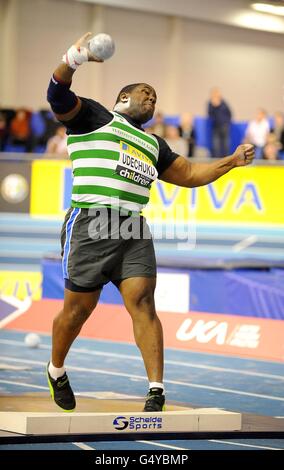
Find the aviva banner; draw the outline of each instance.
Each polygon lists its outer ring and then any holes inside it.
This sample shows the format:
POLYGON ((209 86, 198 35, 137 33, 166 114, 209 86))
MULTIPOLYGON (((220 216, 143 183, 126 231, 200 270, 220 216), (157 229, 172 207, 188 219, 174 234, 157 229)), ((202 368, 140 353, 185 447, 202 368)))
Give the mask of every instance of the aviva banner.
MULTIPOLYGON (((233 170, 212 184, 197 188, 188 189, 175 186, 159 181, 152 185, 150 203, 144 211, 144 214, 150 222, 185 222, 193 219, 198 222, 214 223, 218 222, 227 223, 251 223, 284 225, 284 213, 283 209, 284 191, 284 166, 252 166, 233 170)), ((38 160, 33 162, 32 167, 31 198, 31 215, 62 216, 69 206, 71 198, 72 178, 71 165, 69 161, 38 160)))
POLYGON ((206 186, 190 189, 182 188, 158 181, 151 191, 151 203, 144 212, 149 221, 155 222, 170 221, 182 222, 194 219, 197 222, 214 223, 218 222, 227 223, 256 223, 284 224, 284 214, 282 201, 284 200, 284 167, 280 166, 269 167, 263 166, 255 166, 253 167, 238 168, 225 175, 215 182, 206 186))
POLYGON ((31 200, 30 211, 31 215, 50 216, 63 216, 63 215, 70 205, 72 186, 72 181, 71 162, 67 160, 37 160, 32 163, 31 200))

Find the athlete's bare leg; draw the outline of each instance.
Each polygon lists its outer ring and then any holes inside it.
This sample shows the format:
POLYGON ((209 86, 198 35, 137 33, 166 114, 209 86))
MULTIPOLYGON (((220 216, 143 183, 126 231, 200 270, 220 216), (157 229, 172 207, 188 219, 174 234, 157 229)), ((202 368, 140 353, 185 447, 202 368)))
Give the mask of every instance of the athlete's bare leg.
POLYGON ((126 307, 132 319, 135 340, 137 345, 141 352, 147 373, 149 381, 163 383, 163 335, 161 323, 156 313, 154 299, 154 292, 156 284, 156 278, 149 278, 135 277, 121 281, 119 288, 123 298, 126 307))
POLYGON ((52 363, 55 367, 60 368, 63 366, 65 358, 73 342, 78 335, 83 325, 95 308, 99 299, 101 290, 100 289, 90 293, 73 292, 65 288, 64 295, 64 305, 63 309, 55 318, 53 322, 52 343, 52 363))

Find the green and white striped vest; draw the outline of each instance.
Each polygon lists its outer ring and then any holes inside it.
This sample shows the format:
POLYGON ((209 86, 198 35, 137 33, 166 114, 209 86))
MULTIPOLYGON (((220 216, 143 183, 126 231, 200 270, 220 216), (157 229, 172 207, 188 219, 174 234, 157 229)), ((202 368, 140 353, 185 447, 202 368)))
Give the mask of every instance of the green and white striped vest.
POLYGON ((159 146, 156 138, 134 127, 124 118, 118 114, 113 112, 113 118, 111 122, 97 130, 84 134, 68 136, 67 145, 69 155, 72 161, 73 174, 72 207, 86 208, 98 206, 105 206, 118 209, 122 208, 134 212, 140 212, 148 202, 150 186, 157 177, 156 165, 159 153, 159 146))

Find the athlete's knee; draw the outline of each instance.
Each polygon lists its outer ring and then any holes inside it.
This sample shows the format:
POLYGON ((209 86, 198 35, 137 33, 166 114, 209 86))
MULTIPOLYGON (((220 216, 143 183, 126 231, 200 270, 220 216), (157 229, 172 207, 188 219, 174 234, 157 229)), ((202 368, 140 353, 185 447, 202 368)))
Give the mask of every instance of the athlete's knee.
POLYGON ((81 303, 72 303, 72 304, 65 307, 64 308, 64 315, 66 320, 70 326, 70 327, 75 328, 81 326, 88 318, 92 312, 90 309, 85 306, 80 304, 81 303))
POLYGON ((132 296, 131 302, 134 308, 138 310, 146 310, 154 313, 155 312, 154 293, 152 289, 150 288, 146 288, 132 296))

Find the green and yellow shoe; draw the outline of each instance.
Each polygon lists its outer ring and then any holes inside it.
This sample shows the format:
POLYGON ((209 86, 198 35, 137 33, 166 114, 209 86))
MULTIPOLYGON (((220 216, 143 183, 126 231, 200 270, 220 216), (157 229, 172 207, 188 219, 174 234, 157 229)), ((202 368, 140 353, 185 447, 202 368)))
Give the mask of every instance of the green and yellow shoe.
POLYGON ((62 410, 66 412, 73 412, 76 406, 76 402, 74 394, 70 385, 68 377, 66 373, 62 376, 55 380, 51 377, 48 370, 49 367, 49 363, 47 364, 46 373, 49 387, 51 396, 54 401, 62 410))
POLYGON ((146 412, 158 412, 165 411, 165 395, 163 394, 163 390, 159 388, 151 388, 148 393, 146 399, 145 405, 143 411, 146 412))

